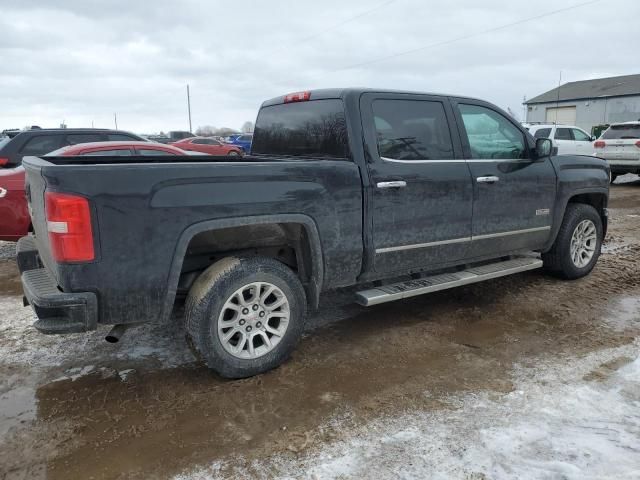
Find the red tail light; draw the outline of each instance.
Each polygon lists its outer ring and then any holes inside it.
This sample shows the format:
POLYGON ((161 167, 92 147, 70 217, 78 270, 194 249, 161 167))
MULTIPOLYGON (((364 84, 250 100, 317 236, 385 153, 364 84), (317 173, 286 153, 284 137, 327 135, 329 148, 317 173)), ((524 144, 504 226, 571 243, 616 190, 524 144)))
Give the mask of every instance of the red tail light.
POLYGON ((0 158, 0 167, 7 165, 9 162, 9 158, 1 157, 0 158))
POLYGON ((47 226, 53 259, 57 262, 85 262, 94 260, 95 256, 89 203, 87 199, 79 196, 47 191, 45 195, 45 202, 47 226))
POLYGON ((311 92, 307 91, 302 91, 304 92, 299 92, 291 93, 287 95, 285 95, 284 99, 284 103, 298 102, 302 101, 306 101, 310 100, 311 92))
POLYGON ((636 147, 640 148, 640 139, 639 141, 635 142, 636 147))
POLYGON ((599 140, 594 142, 594 147, 597 148, 604 148, 606 145, 607 144, 603 141, 599 140))

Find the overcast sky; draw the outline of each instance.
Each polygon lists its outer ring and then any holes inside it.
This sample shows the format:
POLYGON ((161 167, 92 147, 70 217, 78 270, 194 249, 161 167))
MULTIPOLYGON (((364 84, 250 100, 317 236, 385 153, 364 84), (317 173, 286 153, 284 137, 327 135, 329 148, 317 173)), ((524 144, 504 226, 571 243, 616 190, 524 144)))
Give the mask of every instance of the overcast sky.
POLYGON ((563 71, 563 82, 640 72, 636 35, 640 13, 639 0, 604 0, 503 28, 498 27, 583 3, 579 0, 437 0, 346 0, 199 1, 73 0, 0 0, 0 129, 35 124, 54 128, 64 120, 69 127, 113 127, 113 112, 117 112, 119 128, 143 133, 187 129, 186 84, 191 86, 193 126, 240 127, 245 120, 254 120, 261 101, 292 91, 323 87, 360 86, 454 93, 483 98, 522 116, 522 96, 532 97, 557 86, 559 70, 563 71))

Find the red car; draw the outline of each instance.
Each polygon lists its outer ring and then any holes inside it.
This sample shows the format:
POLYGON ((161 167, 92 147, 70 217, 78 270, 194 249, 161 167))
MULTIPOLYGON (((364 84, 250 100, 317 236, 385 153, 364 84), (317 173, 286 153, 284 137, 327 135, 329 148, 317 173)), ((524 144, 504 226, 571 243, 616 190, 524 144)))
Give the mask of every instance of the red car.
MULTIPOLYGON (((0 169, 0 240, 9 241, 16 241, 23 236, 27 235, 31 228, 31 221, 27 206, 24 187, 25 181, 25 173, 23 167, 0 169)), ((109 142, 97 142, 72 145, 64 147, 47 154, 49 156, 79 156, 88 155, 92 156, 171 155, 189 155, 185 151, 170 145, 139 141, 113 141, 109 142)))
POLYGON ((140 141, 109 141, 105 142, 96 142, 79 144, 66 146, 47 154, 46 156, 122 156, 145 155, 189 155, 185 150, 164 144, 140 141))
POLYGON ((237 146, 222 143, 214 139, 205 137, 191 137, 169 144, 184 150, 200 152, 210 155, 223 156, 240 156, 244 153, 241 148, 237 146))
POLYGON ((22 166, 6 169, 0 169, 0 240, 11 241, 16 241, 30 231, 31 221, 28 211, 24 188, 25 180, 25 172, 22 166))

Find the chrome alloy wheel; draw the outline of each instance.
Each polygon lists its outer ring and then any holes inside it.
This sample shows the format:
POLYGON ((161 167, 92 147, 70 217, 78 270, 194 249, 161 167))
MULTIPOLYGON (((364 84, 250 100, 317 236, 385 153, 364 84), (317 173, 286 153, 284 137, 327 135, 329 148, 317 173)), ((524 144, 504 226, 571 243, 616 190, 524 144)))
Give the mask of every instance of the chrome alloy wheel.
POLYGON ((571 259, 575 266, 579 268, 583 268, 589 264, 595 253, 597 242, 597 230, 593 221, 587 219, 580 222, 576 227, 572 235, 570 246, 570 251, 571 259))
POLYGON ((226 301, 220 313, 217 325, 219 338, 224 349, 235 357, 243 359, 254 359, 262 356, 274 349, 285 335, 290 319, 290 306, 287 298, 281 289, 271 283, 263 282, 255 282, 246 285, 235 291, 226 301))

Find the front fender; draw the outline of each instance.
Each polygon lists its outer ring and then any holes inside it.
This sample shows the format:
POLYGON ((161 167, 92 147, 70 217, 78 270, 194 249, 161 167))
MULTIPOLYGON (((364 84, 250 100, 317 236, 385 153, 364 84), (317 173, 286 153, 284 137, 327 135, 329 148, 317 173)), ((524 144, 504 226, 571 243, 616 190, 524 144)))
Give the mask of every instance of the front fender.
POLYGON ((598 209, 603 221, 603 225, 606 234, 607 223, 606 212, 609 194, 609 168, 606 161, 597 157, 576 155, 563 155, 550 158, 557 173, 557 195, 551 235, 543 251, 549 250, 555 241, 563 220, 567 205, 578 197, 581 202, 591 204, 598 209))

